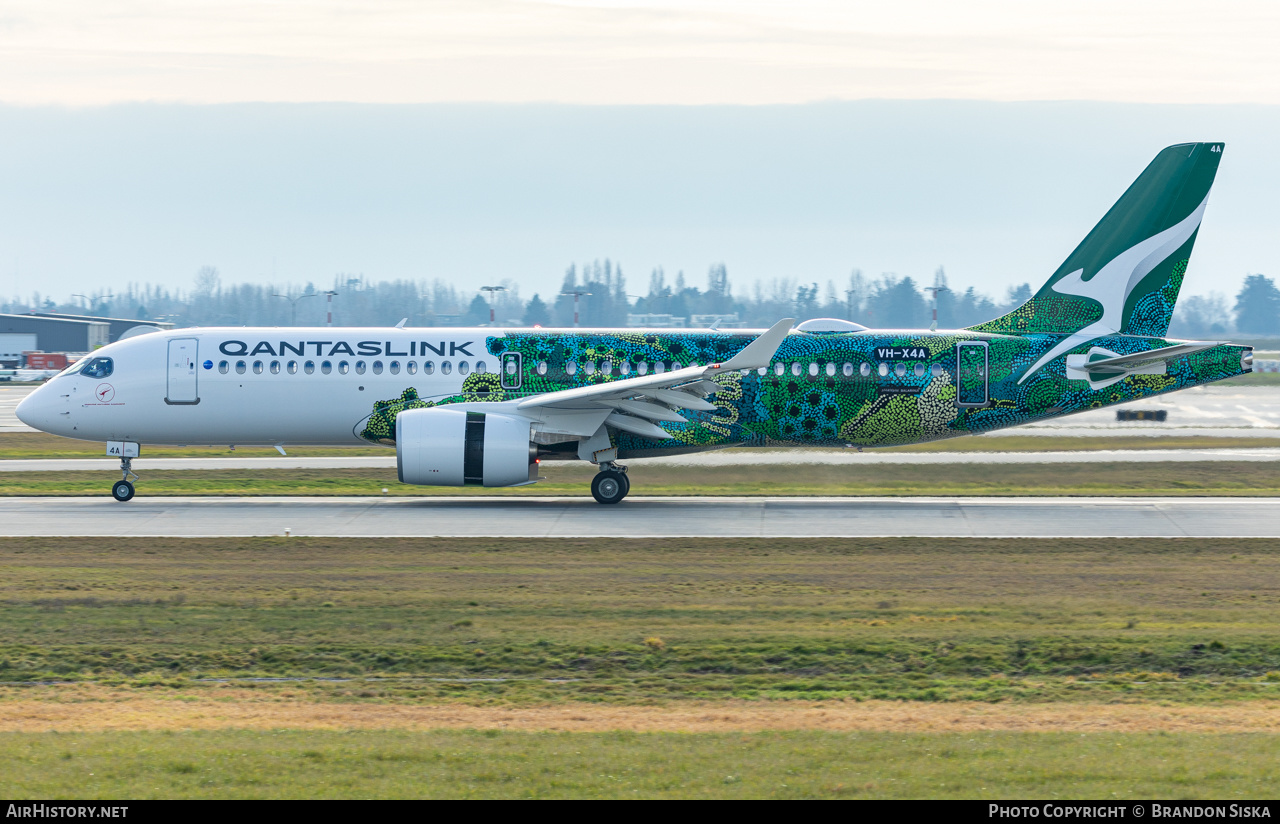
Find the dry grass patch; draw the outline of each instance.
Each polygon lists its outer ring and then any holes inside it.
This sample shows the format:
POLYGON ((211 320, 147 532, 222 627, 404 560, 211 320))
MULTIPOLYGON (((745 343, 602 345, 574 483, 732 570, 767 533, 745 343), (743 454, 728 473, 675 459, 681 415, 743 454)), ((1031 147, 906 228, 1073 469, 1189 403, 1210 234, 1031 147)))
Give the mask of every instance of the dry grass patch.
POLYGON ((609 731, 698 733, 815 730, 838 732, 1059 732, 1280 733, 1280 702, 1260 701, 1228 706, 1169 706, 1085 704, 1011 705, 968 702, 946 703, 884 702, 694 702, 662 706, 576 705, 509 707, 451 705, 351 704, 269 699, 232 689, 217 699, 181 700, 126 696, 106 690, 81 688, 48 696, 46 700, 22 700, 0 703, 0 732, 182 731, 227 729, 372 730, 489 729, 534 732, 605 732, 609 731))

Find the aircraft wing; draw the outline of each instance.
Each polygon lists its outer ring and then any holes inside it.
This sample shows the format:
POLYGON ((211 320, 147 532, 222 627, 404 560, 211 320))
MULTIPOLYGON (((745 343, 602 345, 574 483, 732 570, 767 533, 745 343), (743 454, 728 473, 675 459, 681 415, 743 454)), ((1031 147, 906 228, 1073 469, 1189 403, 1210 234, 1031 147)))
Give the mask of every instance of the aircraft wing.
POLYGON ((719 385, 708 379, 724 372, 761 368, 768 365, 794 323, 794 319, 788 318, 779 321, 727 361, 684 368, 663 373, 641 376, 541 394, 517 402, 513 411, 542 418, 561 412, 596 410, 606 412, 605 425, 658 440, 671 437, 654 422, 682 422, 686 420, 676 409, 710 411, 717 408, 704 399, 719 389, 719 385))
POLYGON ((1170 360, 1220 345, 1219 342, 1194 342, 1180 344, 1132 354, 1098 358, 1086 359, 1074 367, 1091 373, 1106 374, 1119 374, 1133 370, 1164 363, 1170 360))

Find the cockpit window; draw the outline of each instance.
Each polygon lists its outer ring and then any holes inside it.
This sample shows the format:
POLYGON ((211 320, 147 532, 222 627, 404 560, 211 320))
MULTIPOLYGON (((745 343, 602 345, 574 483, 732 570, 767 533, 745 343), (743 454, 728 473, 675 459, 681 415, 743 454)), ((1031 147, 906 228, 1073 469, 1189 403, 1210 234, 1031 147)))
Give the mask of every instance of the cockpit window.
POLYGON ((113 373, 113 360, 108 357, 94 357, 88 361, 80 371, 80 374, 91 378, 100 379, 108 377, 113 373))

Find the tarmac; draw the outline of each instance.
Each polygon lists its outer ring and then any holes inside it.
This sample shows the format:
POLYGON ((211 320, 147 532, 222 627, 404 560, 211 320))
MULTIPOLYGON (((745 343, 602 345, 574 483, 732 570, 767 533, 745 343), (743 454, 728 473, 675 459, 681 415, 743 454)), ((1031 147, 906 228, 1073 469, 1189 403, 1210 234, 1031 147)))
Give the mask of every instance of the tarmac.
MULTIPOLYGON (((1280 460, 1280 447, 1198 449, 1092 450, 1032 452, 979 452, 903 453, 845 450, 771 450, 741 449, 656 458, 638 458, 621 461, 629 466, 717 467, 774 465, 861 467, 880 465, 1032 464, 1199 462, 1268 462, 1280 460)), ((135 472, 166 470, 230 470, 379 468, 394 472, 397 458, 390 456, 154 458, 137 457, 131 465, 135 472)), ((0 460, 0 472, 96 471, 119 473, 119 459, 86 458, 82 459, 22 459, 0 460)))
POLYGON ((631 497, 614 506, 599 505, 589 498, 522 497, 324 498, 139 497, 122 505, 104 491, 98 498, 0 498, 0 531, 9 536, 184 537, 291 536, 358 537, 609 537, 613 538, 730 537, 784 538, 801 537, 1150 537, 1280 537, 1280 498, 935 498, 631 497))

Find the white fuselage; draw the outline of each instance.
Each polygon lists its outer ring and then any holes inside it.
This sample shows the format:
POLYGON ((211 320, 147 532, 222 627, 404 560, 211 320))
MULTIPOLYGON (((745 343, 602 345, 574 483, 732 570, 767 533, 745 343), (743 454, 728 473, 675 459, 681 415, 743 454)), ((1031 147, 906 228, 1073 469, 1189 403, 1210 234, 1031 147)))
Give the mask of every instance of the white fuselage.
POLYGON ((459 394, 466 375, 474 371, 497 371, 497 359, 486 351, 485 339, 502 333, 492 329, 287 328, 192 328, 153 333, 113 343, 89 357, 111 359, 110 375, 96 378, 69 369, 30 395, 17 408, 19 419, 40 430, 82 440, 135 442, 143 444, 311 444, 344 445, 366 443, 356 434, 378 400, 397 398, 406 386, 413 386, 424 400, 459 394))

